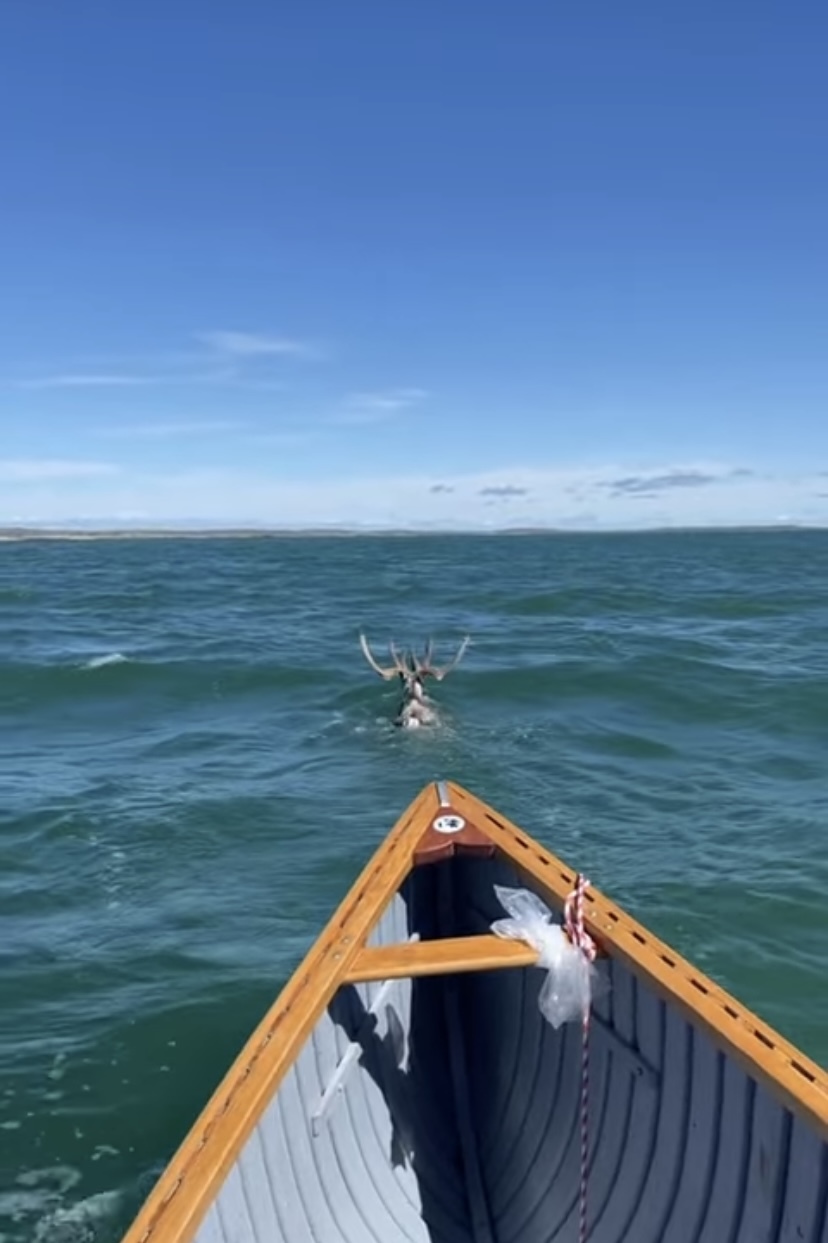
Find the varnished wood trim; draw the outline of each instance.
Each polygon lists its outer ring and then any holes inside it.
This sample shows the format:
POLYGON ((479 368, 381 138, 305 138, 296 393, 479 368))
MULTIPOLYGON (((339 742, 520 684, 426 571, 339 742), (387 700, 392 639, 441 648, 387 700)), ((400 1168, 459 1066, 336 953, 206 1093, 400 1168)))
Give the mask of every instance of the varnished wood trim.
MULTIPOLYGON (((669 1003, 678 1007, 688 1020, 708 1031, 715 1043, 789 1108, 828 1138, 828 1074, 749 1010, 592 886, 585 896, 584 918, 588 931, 608 954, 620 961, 669 1003)), ((576 873, 514 824, 459 785, 448 783, 452 807, 475 821, 526 875, 531 876, 560 908, 572 889, 576 873)))
POLYGON ((220 1186, 287 1070, 344 978, 346 972, 381 913, 410 871, 413 851, 432 818, 438 805, 434 786, 429 786, 411 803, 362 872, 303 961, 245 1045, 157 1183, 126 1235, 122 1243, 189 1243, 220 1186))
POLYGON ((345 981, 352 983, 440 974, 446 974, 512 967, 535 965, 538 955, 533 948, 522 942, 506 940, 493 934, 403 943, 379 947, 367 947, 360 950, 345 974, 345 981))

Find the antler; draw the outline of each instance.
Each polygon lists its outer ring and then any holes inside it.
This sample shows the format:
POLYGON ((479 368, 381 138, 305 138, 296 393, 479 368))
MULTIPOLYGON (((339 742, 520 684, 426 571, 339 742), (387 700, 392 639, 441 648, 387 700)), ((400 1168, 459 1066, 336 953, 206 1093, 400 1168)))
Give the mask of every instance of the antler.
POLYGON ((379 665, 371 652, 364 634, 360 632, 360 645, 366 659, 375 672, 385 680, 389 680, 404 671, 404 667, 394 645, 393 641, 388 645, 395 663, 393 667, 383 667, 379 665))
POLYGON ((423 660, 421 661, 414 651, 411 654, 415 674, 424 675, 429 672, 433 650, 433 642, 430 637, 426 644, 423 660))
POLYGON ((416 660, 417 671, 425 675, 429 675, 440 681, 459 664, 471 640, 467 634, 453 660, 447 665, 442 668, 436 667, 432 664, 433 644, 431 638, 427 643, 423 662, 416 660))

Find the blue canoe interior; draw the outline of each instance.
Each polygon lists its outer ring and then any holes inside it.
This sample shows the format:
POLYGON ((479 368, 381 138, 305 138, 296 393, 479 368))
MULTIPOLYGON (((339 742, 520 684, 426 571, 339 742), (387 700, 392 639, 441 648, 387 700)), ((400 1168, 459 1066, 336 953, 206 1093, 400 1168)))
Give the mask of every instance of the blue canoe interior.
POLYGON ((126 1243, 560 1243, 583 1238, 582 1175, 586 1175, 586 1238, 595 1243, 828 1243, 828 1077, 824 1071, 593 887, 586 892, 585 925, 598 946, 600 977, 590 1016, 587 1148, 582 1152, 583 1051, 581 1023, 549 1024, 537 1004, 545 975, 531 946, 492 936, 492 924, 504 914, 494 886, 530 889, 559 916, 577 875, 515 825, 458 785, 439 783, 424 790, 398 821, 229 1070, 126 1234, 126 1243))

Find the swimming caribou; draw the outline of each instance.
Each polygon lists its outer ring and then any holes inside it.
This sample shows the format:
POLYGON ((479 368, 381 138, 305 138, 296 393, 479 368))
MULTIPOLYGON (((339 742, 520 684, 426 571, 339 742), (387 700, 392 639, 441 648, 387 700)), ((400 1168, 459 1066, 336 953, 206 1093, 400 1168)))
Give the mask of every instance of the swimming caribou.
POLYGON ((372 669, 385 680, 390 680, 396 676, 400 679, 403 697, 394 724, 403 728, 414 728, 435 723, 437 719, 437 710, 425 691, 425 679, 431 677, 441 682, 460 662, 470 642, 470 636, 466 636, 452 661, 442 668, 433 665, 433 642, 429 638, 422 661, 413 651, 400 654, 392 640, 388 645, 394 664, 386 667, 380 665, 371 652, 365 635, 360 633, 360 643, 363 653, 372 669))

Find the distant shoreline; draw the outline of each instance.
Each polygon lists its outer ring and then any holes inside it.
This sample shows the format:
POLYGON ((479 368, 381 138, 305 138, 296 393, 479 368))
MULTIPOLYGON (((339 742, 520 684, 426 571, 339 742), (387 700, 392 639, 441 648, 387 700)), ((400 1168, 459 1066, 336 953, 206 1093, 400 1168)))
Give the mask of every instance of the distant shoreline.
POLYGON ((262 528, 197 528, 193 527, 99 528, 0 527, 0 543, 34 542, 83 542, 96 541, 256 539, 385 538, 457 537, 602 536, 677 534, 721 534, 828 531, 828 527, 779 523, 775 524, 714 526, 677 526, 622 528, 583 528, 533 527, 488 529, 478 528, 370 528, 326 527, 292 528, 284 527, 262 528))

